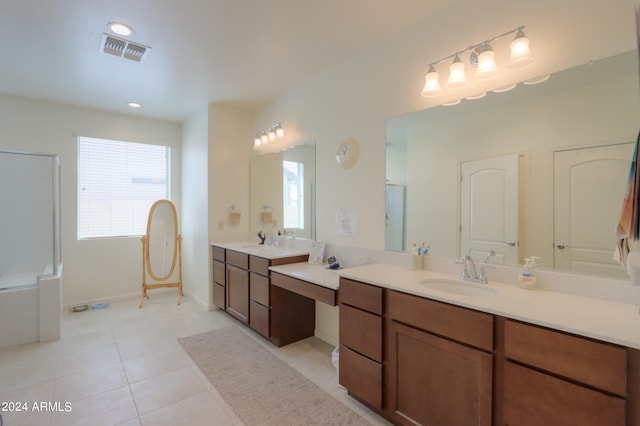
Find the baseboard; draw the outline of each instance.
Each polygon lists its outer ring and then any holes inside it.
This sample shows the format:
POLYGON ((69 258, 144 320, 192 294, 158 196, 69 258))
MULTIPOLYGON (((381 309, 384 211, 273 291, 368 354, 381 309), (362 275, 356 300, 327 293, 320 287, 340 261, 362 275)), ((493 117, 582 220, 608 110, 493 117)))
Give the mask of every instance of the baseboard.
POLYGON ((335 347, 336 346, 338 345, 338 340, 333 336, 328 333, 325 333, 320 330, 316 328, 314 331, 314 335, 319 339, 335 347))

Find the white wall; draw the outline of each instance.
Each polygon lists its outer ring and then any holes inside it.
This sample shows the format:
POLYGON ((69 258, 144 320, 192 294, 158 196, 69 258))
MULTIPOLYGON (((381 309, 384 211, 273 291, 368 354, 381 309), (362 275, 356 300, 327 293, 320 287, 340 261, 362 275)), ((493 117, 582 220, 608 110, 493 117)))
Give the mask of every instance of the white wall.
POLYGON ((172 199, 179 209, 181 177, 180 169, 181 155, 180 148, 181 124, 140 118, 130 115, 116 114, 8 96, 0 94, 0 148, 34 152, 59 154, 62 164, 62 258, 64 265, 64 305, 68 305, 140 294, 141 272, 141 243, 139 238, 98 239, 78 241, 76 237, 77 223, 77 136, 85 136, 143 143, 156 143, 171 146, 172 162, 171 178, 172 199))
POLYGON ((192 117, 183 124, 182 147, 182 207, 181 226, 183 254, 183 274, 184 290, 190 293, 203 306, 209 306, 209 296, 208 287, 209 277, 208 270, 209 266, 208 216, 208 110, 205 108, 199 113, 192 117))

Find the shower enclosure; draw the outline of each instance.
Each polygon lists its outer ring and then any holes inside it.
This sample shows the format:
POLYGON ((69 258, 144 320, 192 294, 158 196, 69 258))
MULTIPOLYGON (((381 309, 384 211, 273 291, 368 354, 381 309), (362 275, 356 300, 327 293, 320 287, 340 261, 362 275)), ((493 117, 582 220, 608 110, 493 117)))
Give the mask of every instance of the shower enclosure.
POLYGON ((0 150, 0 348, 19 344, 56 339, 60 337, 62 314, 62 272, 60 234, 60 161, 56 155, 26 153, 0 150))

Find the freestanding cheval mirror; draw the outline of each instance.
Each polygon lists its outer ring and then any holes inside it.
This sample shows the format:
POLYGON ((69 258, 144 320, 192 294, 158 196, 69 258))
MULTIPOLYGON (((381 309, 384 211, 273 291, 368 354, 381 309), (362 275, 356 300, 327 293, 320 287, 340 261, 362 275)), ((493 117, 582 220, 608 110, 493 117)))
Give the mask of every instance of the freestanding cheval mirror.
POLYGON ((146 234, 142 238, 142 295, 139 308, 141 308, 145 298, 149 298, 147 290, 159 288, 178 288, 178 306, 183 294, 182 281, 181 236, 178 232, 178 225, 176 208, 170 200, 158 200, 151 207, 148 218, 146 234))

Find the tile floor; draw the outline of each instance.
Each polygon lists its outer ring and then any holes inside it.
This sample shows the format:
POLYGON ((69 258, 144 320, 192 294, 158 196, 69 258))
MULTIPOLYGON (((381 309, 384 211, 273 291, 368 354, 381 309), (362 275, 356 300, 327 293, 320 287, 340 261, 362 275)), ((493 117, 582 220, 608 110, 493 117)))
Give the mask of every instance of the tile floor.
MULTIPOLYGON (((138 300, 116 302, 101 310, 65 314, 62 339, 52 342, 23 345, 0 350, 0 412, 5 426, 30 425, 125 425, 242 425, 241 421, 201 373, 177 342, 176 338, 200 333, 236 323, 226 313, 219 311, 208 312, 188 297, 177 307, 174 293, 155 293, 140 311, 137 307, 138 300), (26 412, 15 411, 26 403, 26 412)), ((314 337, 278 349, 249 331, 247 332, 310 379, 375 425, 384 425, 388 423, 348 396, 337 383, 336 371, 331 362, 332 346, 314 337)))

